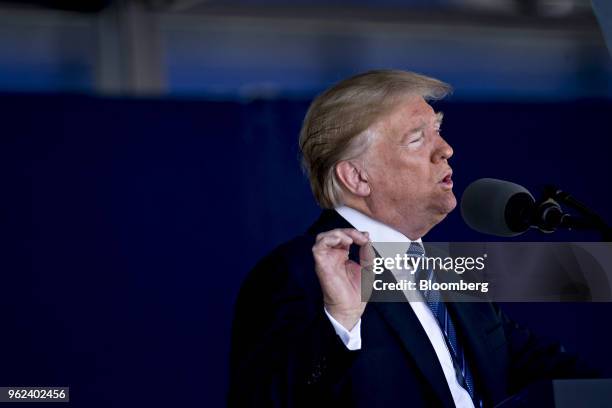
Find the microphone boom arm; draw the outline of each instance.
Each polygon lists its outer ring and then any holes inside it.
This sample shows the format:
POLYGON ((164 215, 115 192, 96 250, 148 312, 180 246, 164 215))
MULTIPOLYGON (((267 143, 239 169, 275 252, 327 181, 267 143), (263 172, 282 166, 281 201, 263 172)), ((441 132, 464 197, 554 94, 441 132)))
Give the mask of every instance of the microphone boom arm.
POLYGON ((602 217, 568 193, 554 186, 547 186, 545 189, 545 201, 552 200, 557 203, 563 204, 577 211, 582 217, 577 217, 567 214, 562 214, 558 227, 570 229, 579 229, 583 230, 594 229, 601 233, 603 241, 612 241, 612 228, 609 227, 602 217))

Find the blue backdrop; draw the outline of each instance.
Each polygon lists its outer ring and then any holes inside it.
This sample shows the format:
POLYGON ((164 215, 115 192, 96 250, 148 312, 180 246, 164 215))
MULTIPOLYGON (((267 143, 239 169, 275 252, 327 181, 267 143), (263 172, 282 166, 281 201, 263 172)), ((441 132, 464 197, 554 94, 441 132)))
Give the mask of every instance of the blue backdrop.
MULTIPOLYGON (((3 127, 0 145, 1 201, 0 313, 3 319, 0 347, 0 385, 70 385, 71 398, 75 406, 222 406, 227 386, 229 338, 233 302, 242 279, 258 258, 276 245, 305 229, 319 213, 299 166, 297 135, 309 101, 284 100, 239 102, 94 98, 85 96, 0 94, 3 127)), ((612 102, 602 100, 556 103, 464 103, 451 100, 436 106, 445 112, 443 134, 456 151, 452 161, 457 194, 479 177, 495 177, 519 182, 536 192, 542 184, 553 182, 567 189, 610 220, 611 135, 607 127, 612 102)), ((506 304, 509 314, 547 336, 554 337, 612 377, 609 324, 612 304, 506 304)), ((490 239, 467 229, 456 210, 425 238, 430 241, 490 239)), ((595 235, 565 233, 551 237, 560 240, 597 240, 595 235)), ((520 238, 524 240, 552 239, 534 232, 520 238)))

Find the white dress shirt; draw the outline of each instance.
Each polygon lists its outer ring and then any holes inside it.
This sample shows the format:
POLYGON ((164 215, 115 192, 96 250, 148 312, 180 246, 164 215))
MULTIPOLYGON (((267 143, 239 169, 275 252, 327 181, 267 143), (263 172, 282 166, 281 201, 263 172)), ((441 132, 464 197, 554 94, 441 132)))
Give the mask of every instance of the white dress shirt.
MULTIPOLYGON (((413 301, 409 303, 426 333, 433 347, 442 369, 452 395, 456 407, 464 408, 474 408, 473 402, 469 394, 458 382, 450 353, 447 347, 443 332, 440 328, 436 319, 426 303, 421 301, 413 301)), ((367 231, 375 249, 384 256, 385 247, 377 247, 376 243, 392 242, 397 243, 406 243, 406 250, 410 247, 411 240, 399 232, 349 207, 342 206, 335 209, 338 213, 359 231, 367 231)), ((347 330, 339 323, 325 310, 325 312, 338 335, 349 350, 361 350, 361 318, 351 330, 347 330)), ((416 241, 421 243, 421 238, 416 241)))

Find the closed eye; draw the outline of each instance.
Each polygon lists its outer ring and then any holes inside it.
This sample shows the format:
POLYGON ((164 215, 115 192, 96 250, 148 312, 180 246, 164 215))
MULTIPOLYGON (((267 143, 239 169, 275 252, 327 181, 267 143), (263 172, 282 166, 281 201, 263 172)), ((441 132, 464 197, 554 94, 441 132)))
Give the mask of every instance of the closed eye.
POLYGON ((441 136, 441 128, 443 116, 443 112, 439 112, 435 114, 435 118, 431 124, 423 123, 406 134, 402 141, 403 143, 399 147, 406 147, 417 148, 423 143, 426 138, 426 129, 431 129, 432 129, 438 137, 441 136))
POLYGON ((413 140, 408 143, 410 144, 414 144, 420 142, 424 139, 424 136, 422 135, 420 136, 416 139, 413 140))
POLYGON ((420 143, 424 138, 425 140, 425 132, 424 132, 421 130, 414 134, 414 137, 407 143, 409 144, 413 144, 420 143))
POLYGON ((406 142, 400 145, 400 147, 413 147, 417 146, 422 143, 422 142, 425 138, 424 133, 423 131, 419 131, 415 133, 414 133, 412 137, 406 142))

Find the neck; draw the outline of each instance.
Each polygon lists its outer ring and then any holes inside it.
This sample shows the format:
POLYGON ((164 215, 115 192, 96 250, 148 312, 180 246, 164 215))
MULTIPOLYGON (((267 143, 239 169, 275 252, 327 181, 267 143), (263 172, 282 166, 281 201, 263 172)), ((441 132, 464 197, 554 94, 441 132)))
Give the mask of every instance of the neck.
POLYGON ((407 220, 398 213, 393 213, 378 211, 370 206, 364 201, 356 201, 346 202, 345 205, 358 211, 365 215, 386 225, 400 232, 412 241, 422 238, 433 226, 433 225, 426 223, 415 224, 409 221, 419 221, 417 216, 414 220, 407 220))

